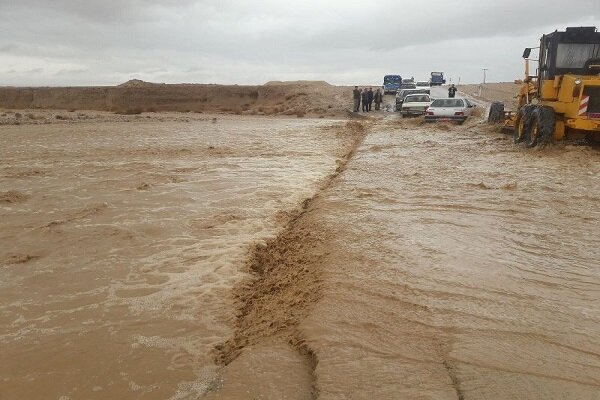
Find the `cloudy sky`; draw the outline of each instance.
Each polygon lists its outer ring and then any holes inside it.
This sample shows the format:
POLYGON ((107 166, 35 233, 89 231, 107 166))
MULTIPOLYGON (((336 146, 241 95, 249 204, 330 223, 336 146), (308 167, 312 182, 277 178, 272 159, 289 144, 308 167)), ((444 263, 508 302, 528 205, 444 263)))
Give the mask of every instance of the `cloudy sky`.
POLYGON ((134 78, 155 82, 167 82, 260 84, 270 80, 324 80, 336 84, 379 84, 384 74, 394 73, 426 80, 431 70, 442 70, 454 81, 474 83, 481 81, 483 68, 489 68, 488 81, 510 81, 522 75, 522 48, 536 45, 541 34, 571 26, 600 26, 600 0, 375 0, 302 0, 296 1, 258 0, 0 0, 0 85, 107 85, 118 84, 134 78))

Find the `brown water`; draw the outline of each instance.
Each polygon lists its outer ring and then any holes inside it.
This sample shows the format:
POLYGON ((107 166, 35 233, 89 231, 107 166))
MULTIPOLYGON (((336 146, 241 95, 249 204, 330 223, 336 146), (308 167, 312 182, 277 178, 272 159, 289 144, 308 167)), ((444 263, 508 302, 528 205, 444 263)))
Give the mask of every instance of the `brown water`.
POLYGON ((196 398, 219 383, 212 348, 230 335, 231 287, 244 276, 243 263, 250 244, 274 236, 284 214, 313 193, 324 176, 334 171, 344 141, 330 127, 338 122, 315 120, 219 117, 215 124, 208 118, 187 123, 172 122, 72 124, 2 128, 0 151, 0 399, 85 399, 128 398, 171 399, 196 398))
POLYGON ((302 328, 318 361, 315 376, 321 399, 399 399, 600 399, 600 153, 588 147, 565 146, 544 150, 530 150, 514 146, 509 138, 481 127, 431 126, 412 121, 398 124, 392 122, 374 127, 340 179, 315 207, 324 219, 324 228, 331 233, 330 255, 324 263, 327 285, 324 296, 302 328))
POLYGON ((399 399, 600 399, 600 153, 591 147, 569 145, 534 151, 514 146, 508 138, 480 126, 421 125, 417 120, 399 121, 391 118, 334 128, 327 121, 242 118, 186 123, 92 124, 84 126, 16 127, 2 131, 0 182, 1 187, 0 398, 86 398, 213 399, 399 399), (354 142, 354 152, 343 156, 354 142))

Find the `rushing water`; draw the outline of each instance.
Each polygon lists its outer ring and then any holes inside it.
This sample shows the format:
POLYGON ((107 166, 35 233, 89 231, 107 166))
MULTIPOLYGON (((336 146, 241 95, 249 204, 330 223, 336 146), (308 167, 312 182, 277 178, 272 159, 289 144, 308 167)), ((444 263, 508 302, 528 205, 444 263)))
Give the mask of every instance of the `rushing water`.
POLYGON ((5 127, 0 134, 0 191, 3 195, 0 211, 0 399, 9 399, 196 398, 216 385, 217 378, 211 349, 230 335, 231 288, 243 275, 243 264, 249 245, 273 236, 278 226, 278 213, 291 209, 315 191, 319 181, 334 170, 340 140, 325 128, 334 122, 319 120, 220 117, 214 124, 210 117, 185 123, 103 123, 5 127))
POLYGON ((104 399, 109 398, 194 399, 206 394, 210 399, 308 399, 317 395, 322 399, 600 399, 600 156, 596 148, 563 144, 544 150, 516 147, 508 137, 478 125, 424 125, 417 120, 399 121, 389 116, 365 123, 367 135, 347 164, 339 163, 342 140, 325 121, 259 118, 229 118, 182 123, 90 124, 4 129, 0 149, 0 229, 0 398, 104 399), (239 321, 232 295, 239 291, 250 246, 261 241, 263 277, 250 283, 246 319, 239 321), (214 351, 238 329, 251 336, 225 366, 214 365, 214 351), (282 229, 288 211, 317 192, 305 211, 282 229))

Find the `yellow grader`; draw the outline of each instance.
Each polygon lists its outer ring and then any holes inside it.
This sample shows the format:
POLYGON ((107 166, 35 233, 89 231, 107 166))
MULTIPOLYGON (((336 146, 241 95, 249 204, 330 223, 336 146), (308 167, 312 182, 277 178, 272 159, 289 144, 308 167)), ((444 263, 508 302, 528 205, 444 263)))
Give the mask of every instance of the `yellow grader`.
MULTIPOLYGON (((525 62, 525 77, 518 95, 518 109, 513 113, 505 113, 505 127, 512 130, 515 143, 525 142, 528 148, 568 138, 573 139, 587 138, 593 140, 600 140, 600 34, 595 27, 570 27, 563 32, 556 31, 541 37, 539 49, 539 56, 537 60, 529 60, 533 48, 526 48, 523 54, 525 62), (529 74, 529 61, 539 61, 535 76, 529 74)), ((490 110, 490 118, 498 117, 502 119, 503 106, 500 102, 501 110, 497 110, 498 104, 492 106, 490 110)))

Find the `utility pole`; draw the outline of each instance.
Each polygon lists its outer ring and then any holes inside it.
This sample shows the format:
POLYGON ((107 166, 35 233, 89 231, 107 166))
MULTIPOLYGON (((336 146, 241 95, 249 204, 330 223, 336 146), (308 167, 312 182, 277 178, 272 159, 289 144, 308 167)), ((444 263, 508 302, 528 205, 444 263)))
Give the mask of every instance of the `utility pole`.
POLYGON ((483 81, 479 86, 479 95, 481 98, 482 92, 483 87, 486 82, 486 71, 489 69, 487 68, 482 68, 483 72, 483 81))

